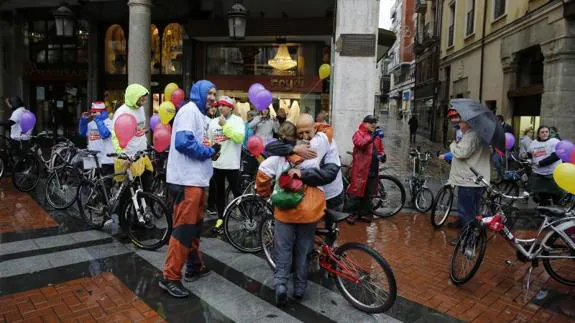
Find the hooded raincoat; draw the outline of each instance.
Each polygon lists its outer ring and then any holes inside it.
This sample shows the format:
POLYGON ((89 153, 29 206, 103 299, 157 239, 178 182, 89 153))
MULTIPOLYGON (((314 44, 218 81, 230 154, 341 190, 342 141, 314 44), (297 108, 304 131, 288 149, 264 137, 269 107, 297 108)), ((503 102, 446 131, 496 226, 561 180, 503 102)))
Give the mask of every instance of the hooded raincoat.
POLYGON ((367 183, 371 164, 375 162, 379 163, 379 157, 384 156, 384 148, 382 139, 380 137, 374 136, 369 132, 365 123, 361 123, 358 130, 355 133, 352 140, 354 145, 353 152, 353 160, 351 170, 351 180, 347 190, 348 193, 357 197, 363 197, 367 183), (377 161, 373 159, 374 147, 376 151, 378 159, 377 161))
POLYGON ((146 135, 146 115, 143 107, 138 107, 137 102, 140 97, 149 94, 148 90, 140 84, 131 84, 126 88, 125 95, 125 102, 114 114, 112 124, 112 141, 116 152, 122 152, 128 155, 134 155, 139 151, 146 150, 148 143, 146 135), (117 119, 124 114, 132 114, 136 119, 137 124, 136 129, 136 135, 130 140, 125 148, 121 149, 115 130, 115 124, 117 119))

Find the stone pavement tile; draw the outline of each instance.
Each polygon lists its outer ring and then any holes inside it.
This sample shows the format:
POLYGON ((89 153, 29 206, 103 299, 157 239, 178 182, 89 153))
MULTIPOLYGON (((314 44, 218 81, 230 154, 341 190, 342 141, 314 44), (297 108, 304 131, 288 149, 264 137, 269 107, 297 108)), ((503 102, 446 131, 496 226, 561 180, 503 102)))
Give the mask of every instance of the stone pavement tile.
POLYGON ((45 269, 51 268, 51 264, 47 255, 43 255, 37 256, 23 258, 4 261, 0 263, 0 278, 5 277, 13 276, 26 273, 44 270, 45 269))
POLYGON ((0 233, 24 231, 29 230, 57 227, 59 224, 48 215, 29 194, 17 191, 8 178, 0 179, 0 204, 3 206, 0 209, 0 233))
POLYGON ((76 242, 69 234, 65 234, 67 235, 62 235, 46 237, 34 239, 35 243, 42 249, 47 248, 51 248, 56 247, 73 244, 76 242))
POLYGON ((34 242, 33 240, 24 240, 20 241, 3 243, 0 246, 0 256, 5 255, 21 252, 27 251, 34 250, 38 249, 38 247, 34 242))
MULTIPOLYGON (((575 287, 562 286, 549 277, 542 266, 535 268, 532 274, 532 285, 529 291, 523 290, 523 281, 529 264, 518 263, 510 267, 505 266, 505 260, 515 260, 515 252, 503 238, 495 237, 489 241, 485 257, 476 275, 467 283, 461 286, 456 286, 449 280, 450 260, 453 248, 447 243, 459 233, 455 230, 446 228, 434 230, 429 222, 429 217, 416 212, 404 211, 392 218, 375 220, 372 224, 359 223, 355 225, 341 224, 338 244, 354 241, 365 242, 381 253, 393 269, 398 288, 398 295, 466 321, 487 321, 500 316, 504 322, 524 318, 531 321, 537 316, 546 317, 543 313, 547 313, 550 305, 540 306, 531 303, 541 289, 550 289, 568 295, 575 295, 575 287)), ((516 231, 516 237, 532 237, 536 232, 530 231, 516 231)), ((568 317, 561 313, 551 312, 554 319, 568 319, 575 320, 575 316, 568 317)))
POLYGON ((161 317, 142 301, 117 278, 110 273, 106 273, 106 278, 102 275, 88 278, 83 278, 48 287, 0 297, 0 315, 7 323, 22 319, 26 322, 57 322, 66 321, 91 322, 100 321, 113 322, 120 321, 132 322, 150 320, 157 322, 164 322, 161 317), (110 305, 109 297, 104 290, 114 290, 122 297, 110 305), (114 309, 113 314, 107 311, 112 308, 114 309), (45 302, 40 302, 43 298, 45 302))

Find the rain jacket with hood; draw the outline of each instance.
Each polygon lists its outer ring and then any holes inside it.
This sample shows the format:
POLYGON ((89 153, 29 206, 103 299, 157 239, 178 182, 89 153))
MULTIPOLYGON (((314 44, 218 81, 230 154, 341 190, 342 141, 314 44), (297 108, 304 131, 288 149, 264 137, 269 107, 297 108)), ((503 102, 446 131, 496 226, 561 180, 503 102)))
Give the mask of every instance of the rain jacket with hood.
POLYGON ((195 83, 192 87, 190 95, 190 102, 180 108, 177 113, 174 120, 170 149, 167 167, 167 182, 173 184, 187 186, 208 187, 213 171, 211 156, 215 153, 214 149, 203 144, 202 143, 206 136, 205 121, 206 102, 209 90, 215 88, 214 84, 206 80, 202 80, 195 83))
POLYGON ((122 152, 133 156, 139 151, 146 150, 148 142, 145 135, 146 131, 146 118, 144 108, 137 106, 137 101, 141 97, 149 94, 148 90, 140 84, 131 84, 126 88, 125 95, 125 102, 114 114, 112 124, 112 141, 116 152, 122 152), (114 130, 115 129, 114 125, 117 119, 124 114, 131 114, 136 118, 137 124, 136 135, 128 142, 127 146, 123 149, 120 147, 118 139, 114 130))
POLYGON ((365 123, 361 123, 358 130, 353 136, 352 140, 354 145, 353 152, 353 159, 351 171, 351 180, 347 190, 348 193, 357 197, 363 197, 367 183, 372 162, 376 162, 373 158, 373 153, 374 145, 377 152, 378 162, 379 164, 379 158, 384 155, 384 148, 382 139, 378 136, 374 136, 369 132, 365 123))

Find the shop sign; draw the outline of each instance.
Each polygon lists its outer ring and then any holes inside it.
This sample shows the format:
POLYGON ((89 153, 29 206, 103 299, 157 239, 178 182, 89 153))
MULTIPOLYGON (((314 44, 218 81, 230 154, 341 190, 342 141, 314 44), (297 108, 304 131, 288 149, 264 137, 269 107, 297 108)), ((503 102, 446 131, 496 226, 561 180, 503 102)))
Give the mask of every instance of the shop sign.
POLYGON ((303 78, 288 79, 284 78, 272 78, 270 82, 270 87, 274 90, 289 90, 300 89, 305 87, 305 82, 303 78))
POLYGON ((55 68, 49 67, 44 69, 40 69, 34 62, 25 66, 23 73, 25 79, 38 82, 47 81, 63 82, 76 81, 87 81, 87 71, 85 70, 59 67, 55 68))

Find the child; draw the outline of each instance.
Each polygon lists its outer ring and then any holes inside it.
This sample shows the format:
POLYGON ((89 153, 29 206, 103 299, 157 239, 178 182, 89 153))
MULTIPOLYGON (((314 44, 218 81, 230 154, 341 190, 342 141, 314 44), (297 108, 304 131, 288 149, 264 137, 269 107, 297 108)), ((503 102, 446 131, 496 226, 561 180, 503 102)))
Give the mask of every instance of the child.
MULTIPOLYGON (((88 149, 101 152, 97 156, 103 174, 112 174, 114 170, 113 165, 114 161, 113 158, 107 157, 107 154, 114 153, 115 151, 113 145, 111 136, 112 128, 112 121, 108 116, 104 102, 93 102, 91 106, 90 112, 83 113, 79 125, 79 132, 81 136, 86 136, 88 141, 88 149), (89 121, 89 117, 94 120, 89 121)), ((84 160, 84 168, 88 169, 97 167, 94 159, 90 157, 84 160)))

